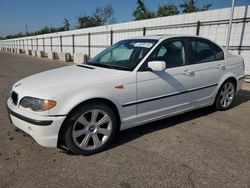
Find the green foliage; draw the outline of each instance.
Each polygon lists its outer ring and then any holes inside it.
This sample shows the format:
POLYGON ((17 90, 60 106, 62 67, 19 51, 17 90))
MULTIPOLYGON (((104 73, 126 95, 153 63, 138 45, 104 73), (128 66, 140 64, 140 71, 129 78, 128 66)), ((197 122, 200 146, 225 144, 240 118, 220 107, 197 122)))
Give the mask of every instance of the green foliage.
POLYGON ((63 25, 65 25, 63 27, 65 31, 71 30, 70 29, 70 25, 69 21, 65 18, 64 19, 63 25))
POLYGON ((144 2, 141 0, 137 0, 137 7, 135 11, 134 10, 133 15, 136 21, 137 20, 141 20, 153 18, 155 17, 155 14, 149 10, 149 9, 145 7, 144 2))
MULTIPOLYGON (((27 32, 27 35, 28 36, 40 35, 50 33, 58 32, 62 31, 66 31, 70 29, 70 25, 68 20, 65 17, 63 24, 63 26, 57 28, 53 27, 50 27, 46 26, 39 30, 34 32, 27 32)), ((26 34, 24 34, 20 32, 20 33, 12 35, 7 35, 9 36, 2 37, 2 39, 9 39, 14 38, 25 37, 26 35, 26 34)))
POLYGON ((195 12, 208 10, 211 6, 211 4, 207 4, 200 8, 196 5, 196 1, 194 0, 188 0, 184 1, 181 5, 180 3, 179 7, 182 8, 183 13, 190 13, 195 12))
MULTIPOLYGON (((76 28, 85 28, 98 26, 110 24, 114 22, 115 22, 115 20, 113 16, 114 15, 114 11, 111 5, 108 5, 103 8, 96 8, 95 12, 91 15, 86 15, 77 17, 77 20, 78 24, 76 28)), ((169 3, 164 5, 160 5, 155 13, 149 10, 145 5, 143 1, 144 0, 137 0, 137 6, 132 15, 133 15, 134 19, 137 20, 141 20, 153 18, 158 17, 175 15, 179 14, 179 11, 177 6, 173 3, 169 3)), ((211 4, 207 4, 202 6, 203 7, 198 7, 195 0, 184 0, 184 2, 178 6, 182 9, 183 14, 184 13, 188 13, 208 10, 211 6, 211 4)), ((39 35, 44 34, 70 30, 70 25, 69 21, 65 18, 64 17, 63 26, 57 28, 55 27, 50 27, 46 26, 39 30, 34 32, 28 32, 27 36, 39 35)), ((1 39, 9 39, 14 38, 25 37, 26 35, 20 32, 20 33, 15 34, 6 36, 5 37, 1 37, 1 39)))
POLYGON ((99 25, 107 25, 114 22, 114 16, 113 18, 114 11, 111 5, 107 5, 106 7, 102 8, 97 8, 94 14, 93 13, 93 17, 101 24, 99 25))
POLYGON ((157 17, 161 17, 166 16, 176 15, 179 14, 178 7, 174 4, 170 3, 165 5, 159 6, 159 7, 157 11, 157 17))
POLYGON ((98 26, 105 25, 109 24, 114 22, 114 18, 113 16, 114 12, 112 6, 110 5, 105 6, 107 7, 101 8, 97 8, 94 13, 94 14, 90 16, 91 15, 86 15, 78 17, 77 18, 78 24, 77 28, 85 28, 98 26))
POLYGON ((11 35, 8 35, 4 37, 1 37, 1 40, 6 39, 16 38, 23 37, 26 35, 20 32, 19 33, 11 35))
POLYGON ((85 16, 87 15, 83 16, 77 18, 78 24, 77 28, 79 29, 81 28, 85 28, 99 26, 100 24, 95 18, 91 16, 85 16))

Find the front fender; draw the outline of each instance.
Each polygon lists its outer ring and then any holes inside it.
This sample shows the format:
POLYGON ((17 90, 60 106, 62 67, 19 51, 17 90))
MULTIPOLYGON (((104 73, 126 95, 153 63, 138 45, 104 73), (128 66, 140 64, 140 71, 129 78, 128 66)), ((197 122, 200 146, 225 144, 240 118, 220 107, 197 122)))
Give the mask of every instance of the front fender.
POLYGON ((56 108, 54 108, 48 113, 51 115, 66 115, 76 106, 81 103, 90 99, 97 98, 102 98, 111 101, 119 108, 120 104, 118 99, 113 95, 109 92, 111 90, 102 90, 103 92, 97 90, 92 88, 83 88, 85 89, 80 89, 73 91, 61 94, 53 97, 57 102, 58 103, 56 108))
POLYGON ((126 108, 122 107, 123 104, 136 100, 136 86, 135 82, 130 82, 132 83, 125 84, 123 89, 117 89, 114 87, 115 83, 103 84, 94 84, 90 86, 76 89, 73 91, 68 91, 64 93, 58 94, 56 96, 50 97, 57 101, 57 106, 49 111, 49 115, 66 115, 74 108, 78 105, 85 101, 92 99, 99 98, 105 99, 111 101, 117 108, 122 122, 125 118, 127 118, 135 116, 136 112, 136 108, 135 106, 131 106, 126 108))

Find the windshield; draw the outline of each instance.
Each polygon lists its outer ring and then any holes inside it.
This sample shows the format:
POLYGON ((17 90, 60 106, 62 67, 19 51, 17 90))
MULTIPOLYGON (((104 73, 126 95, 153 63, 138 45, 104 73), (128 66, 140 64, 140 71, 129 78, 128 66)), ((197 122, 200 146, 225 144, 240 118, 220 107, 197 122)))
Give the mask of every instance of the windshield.
POLYGON ((98 66, 107 68, 123 70, 132 71, 144 57, 157 42, 159 40, 145 39, 132 39, 128 40, 124 40, 117 43, 113 45, 106 49, 90 60, 87 64, 95 66, 98 66))

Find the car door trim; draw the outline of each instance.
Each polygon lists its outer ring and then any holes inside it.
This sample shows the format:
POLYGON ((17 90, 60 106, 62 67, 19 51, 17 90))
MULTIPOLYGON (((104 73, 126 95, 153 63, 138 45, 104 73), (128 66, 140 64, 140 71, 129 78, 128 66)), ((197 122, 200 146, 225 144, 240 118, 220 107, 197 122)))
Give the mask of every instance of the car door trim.
POLYGON ((192 90, 187 90, 182 92, 174 93, 166 95, 163 95, 151 98, 144 99, 132 102, 127 103, 122 105, 122 107, 125 107, 138 104, 152 101, 161 99, 174 96, 183 94, 196 91, 209 88, 212 87, 214 87, 218 85, 218 83, 214 83, 216 84, 212 84, 197 88, 191 89, 192 90))

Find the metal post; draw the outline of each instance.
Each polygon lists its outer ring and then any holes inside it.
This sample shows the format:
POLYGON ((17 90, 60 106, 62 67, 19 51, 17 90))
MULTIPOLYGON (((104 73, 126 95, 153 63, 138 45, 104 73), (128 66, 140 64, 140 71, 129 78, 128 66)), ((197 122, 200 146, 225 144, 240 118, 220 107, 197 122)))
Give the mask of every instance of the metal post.
POLYGON ((226 49, 230 48, 229 47, 231 33, 232 25, 233 16, 234 12, 234 8, 235 0, 232 0, 232 4, 230 16, 230 20, 228 29, 227 38, 226 45, 226 49))
POLYGON ((53 51, 52 38, 53 37, 50 37, 50 41, 51 53, 53 51))
POLYGON ((200 21, 198 19, 196 26, 196 35, 199 36, 200 28, 200 21))
POLYGON ((37 49, 38 51, 38 38, 36 38, 36 43, 37 49))
POLYGON ((33 39, 31 39, 31 48, 33 51, 33 39))
POLYGON ((45 43, 44 38, 42 38, 43 44, 43 50, 45 53, 45 43))
POLYGON ((72 34, 72 49, 73 55, 75 52, 75 45, 74 34, 72 34))
POLYGON ((146 36, 146 27, 143 27, 143 36, 146 36))
POLYGON ((88 33, 88 55, 90 59, 91 53, 91 35, 92 34, 88 33))
POLYGON ((114 44, 113 43, 113 30, 111 30, 110 33, 110 45, 114 44))
POLYGON ((60 36, 60 50, 62 53, 62 36, 60 36))
POLYGON ((28 34, 27 29, 27 24, 25 24, 25 28, 26 38, 28 34))

